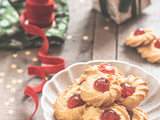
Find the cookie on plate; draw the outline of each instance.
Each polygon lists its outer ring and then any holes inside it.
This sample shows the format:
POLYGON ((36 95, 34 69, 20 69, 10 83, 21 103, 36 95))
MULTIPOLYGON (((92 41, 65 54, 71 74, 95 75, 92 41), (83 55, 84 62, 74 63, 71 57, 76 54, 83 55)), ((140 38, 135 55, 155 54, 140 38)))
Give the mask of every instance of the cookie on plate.
POLYGON ((152 31, 150 30, 145 30, 142 28, 137 29, 135 32, 130 33, 130 34, 126 39, 126 45, 132 47, 137 47, 141 45, 146 45, 150 43, 151 42, 156 39, 156 37, 152 31))
POLYGON ((121 89, 119 80, 116 80, 115 77, 106 75, 99 76, 94 74, 87 77, 85 82, 82 83, 80 87, 81 93, 81 97, 85 102, 86 100, 87 105, 101 106, 101 105, 105 106, 109 106, 116 100, 120 97, 120 95, 121 89))
POLYGON ((53 107, 54 111, 54 115, 57 119, 58 120, 82 120, 81 116, 83 115, 84 111, 84 110, 86 107, 86 106, 85 102, 81 99, 80 94, 80 86, 74 85, 72 86, 71 86, 66 90, 59 94, 57 98, 55 103, 54 103, 52 107, 53 107))
POLYGON ((103 108, 91 106, 85 109, 84 113, 82 117, 85 120, 130 120, 130 117, 125 107, 120 105, 114 104, 113 105, 107 108, 104 108, 103 106, 103 108))
POLYGON ((73 84, 77 85, 80 85, 84 82, 86 81, 87 75, 83 75, 83 73, 79 78, 75 79, 75 83, 73 84))
POLYGON ((130 116, 130 120, 148 120, 149 119, 147 113, 143 112, 141 109, 137 108, 133 108, 133 110, 131 111, 127 110, 130 116))
POLYGON ((121 91, 121 95, 117 101, 117 103, 122 105, 126 107, 129 110, 131 110, 139 105, 148 95, 149 90, 147 84, 147 82, 142 80, 140 77, 135 77, 131 75, 130 74, 127 78, 123 78, 119 79, 121 80, 121 85, 120 85, 122 89, 121 91))
POLYGON ((115 67, 108 64, 100 64, 102 65, 97 65, 89 66, 91 65, 87 66, 87 69, 85 71, 86 75, 88 75, 88 76, 93 74, 100 75, 112 75, 118 77, 123 77, 123 72, 118 69, 115 67))
POLYGON ((160 63, 160 38, 159 38, 155 40, 150 44, 143 46, 138 47, 137 49, 140 54, 141 54, 142 58, 144 58, 148 60, 149 62, 153 63, 158 62, 156 63, 160 63))

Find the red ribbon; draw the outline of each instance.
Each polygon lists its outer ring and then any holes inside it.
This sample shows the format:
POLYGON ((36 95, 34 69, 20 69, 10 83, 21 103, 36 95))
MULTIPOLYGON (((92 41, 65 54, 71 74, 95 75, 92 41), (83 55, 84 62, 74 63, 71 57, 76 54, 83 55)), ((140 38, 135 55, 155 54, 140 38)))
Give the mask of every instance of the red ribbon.
POLYGON ((47 52, 48 54, 49 47, 49 43, 44 31, 40 28, 38 27, 49 27, 51 23, 54 19, 54 13, 52 12, 54 8, 54 4, 53 0, 27 0, 26 2, 26 6, 27 6, 26 10, 20 17, 20 22, 25 31, 30 34, 38 36, 43 38, 44 40, 38 53, 41 63, 45 64, 47 66, 29 66, 28 69, 28 74, 31 75, 35 75, 40 77, 44 80, 43 81, 40 85, 34 87, 26 86, 25 91, 24 89, 24 94, 30 96, 33 100, 35 102, 36 106, 35 110, 28 120, 30 120, 33 116, 35 113, 37 109, 39 104, 38 97, 36 93, 41 92, 43 87, 46 82, 46 78, 45 80, 46 74, 54 74, 65 68, 65 60, 61 58, 53 56, 46 56, 47 52), (43 9, 43 12, 38 11, 36 14, 35 8, 36 10, 41 9, 42 5, 44 7, 48 6, 52 6, 52 10, 51 8, 47 9, 48 10, 43 9), (30 23, 30 24, 25 25, 25 20, 29 20, 30 23), (48 19, 48 21, 44 21, 44 19, 48 19), (33 6, 37 6, 38 7, 33 7, 33 6), (33 21, 33 23, 31 22, 30 21, 33 21), (39 24, 36 23, 41 23, 39 24), (32 10, 33 8, 33 12, 32 10), (50 13, 50 17, 49 15, 50 13), (43 4, 40 4, 41 3, 43 4), (47 13, 49 14, 46 14, 47 13), (38 19, 39 18, 41 19, 38 19), (35 26, 36 25, 38 26, 35 26))

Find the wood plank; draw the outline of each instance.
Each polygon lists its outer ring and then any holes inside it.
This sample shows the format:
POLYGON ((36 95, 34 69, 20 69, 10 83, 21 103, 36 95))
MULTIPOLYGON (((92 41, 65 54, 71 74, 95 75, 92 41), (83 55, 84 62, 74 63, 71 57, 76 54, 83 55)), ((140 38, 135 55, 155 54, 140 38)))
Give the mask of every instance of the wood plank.
POLYGON ((112 21, 107 22, 105 18, 101 15, 103 14, 97 13, 96 16, 96 22, 94 39, 93 54, 93 60, 99 60, 97 59, 106 60, 115 60, 116 58, 116 36, 117 28, 116 24, 112 21), (104 30, 104 27, 107 26, 109 27, 109 30, 104 30))
POLYGON ((159 16, 160 7, 158 5, 160 2, 159 0, 153 0, 152 3, 153 4, 144 10, 142 15, 138 17, 128 21, 119 26, 118 31, 118 60, 126 61, 130 63, 138 65, 142 67, 147 70, 147 71, 151 73, 159 78, 160 78, 160 64, 154 64, 150 63, 146 60, 141 58, 140 54, 138 53, 137 52, 135 48, 131 48, 124 45, 125 44, 125 40, 127 36, 128 36, 130 32, 134 31, 138 28, 140 27, 147 28, 152 30, 157 34, 155 35, 159 36, 160 17, 159 16))
POLYGON ((91 11, 92 7, 92 0, 88 0, 83 3, 79 1, 73 0, 74 1, 68 1, 70 14, 70 19, 69 23, 68 30, 67 34, 72 36, 72 39, 68 40, 67 39, 61 48, 61 49, 58 47, 60 46, 51 48, 50 56, 51 55, 56 55, 64 58, 66 61, 67 66, 77 62, 91 60, 92 56, 92 44, 93 38, 94 20, 94 13, 95 12, 91 11), (88 36, 88 40, 83 40, 83 36, 88 36))

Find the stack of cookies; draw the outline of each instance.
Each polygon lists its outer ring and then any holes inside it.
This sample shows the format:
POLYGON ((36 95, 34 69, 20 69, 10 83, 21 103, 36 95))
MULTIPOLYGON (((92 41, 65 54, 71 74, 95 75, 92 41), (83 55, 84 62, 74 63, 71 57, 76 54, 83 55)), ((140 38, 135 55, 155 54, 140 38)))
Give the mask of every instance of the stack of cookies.
POLYGON ((134 33, 133 31, 126 40, 126 45, 130 46, 131 47, 136 47, 138 52, 141 54, 142 58, 144 58, 148 60, 149 62, 153 63, 158 62, 156 63, 160 63, 160 38, 156 38, 156 36, 154 34, 151 30, 145 30, 142 28, 137 29, 134 33))
POLYGON ((143 81, 140 77, 134 77, 133 75, 129 75, 129 76, 125 78, 122 71, 121 71, 115 67, 108 64, 100 64, 102 65, 98 65, 88 66, 86 70, 85 69, 85 74, 82 74, 79 78, 75 80, 75 83, 66 90, 59 94, 54 104, 53 103, 54 115, 58 120, 148 120, 148 115, 137 107, 147 96, 149 91, 148 89, 147 82, 143 81))

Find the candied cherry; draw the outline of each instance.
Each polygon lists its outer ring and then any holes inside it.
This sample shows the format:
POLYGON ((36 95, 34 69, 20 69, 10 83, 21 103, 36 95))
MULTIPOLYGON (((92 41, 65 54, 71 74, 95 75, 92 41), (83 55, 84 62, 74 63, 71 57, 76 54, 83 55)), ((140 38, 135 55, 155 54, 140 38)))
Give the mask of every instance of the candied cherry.
POLYGON ((135 91, 135 88, 134 88, 130 85, 127 83, 122 83, 120 86, 122 87, 121 96, 121 97, 125 98, 132 95, 135 91))
POLYGON ((154 45, 155 47, 160 49, 160 39, 157 39, 157 40, 154 45))
POLYGON ((138 28, 134 33, 135 37, 137 35, 141 35, 145 33, 144 29, 142 28, 138 28))
POLYGON ((98 66, 98 70, 101 72, 109 74, 111 74, 115 75, 115 69, 111 66, 107 64, 100 64, 102 65, 98 66))
POLYGON ((83 80, 77 85, 80 85, 87 80, 83 80))
POLYGON ((81 106, 85 104, 85 102, 81 99, 80 94, 74 94, 74 95, 70 97, 67 103, 67 106, 71 109, 81 106))
POLYGON ((133 114, 133 112, 129 110, 127 110, 128 113, 130 117, 130 120, 132 120, 133 114))
POLYGON ((98 91, 102 92, 109 91, 110 84, 108 80, 104 78, 100 78, 96 80, 93 85, 93 88, 98 91))
POLYGON ((107 110, 105 110, 102 114, 100 118, 102 120, 120 120, 120 116, 114 111, 111 109, 107 110))

